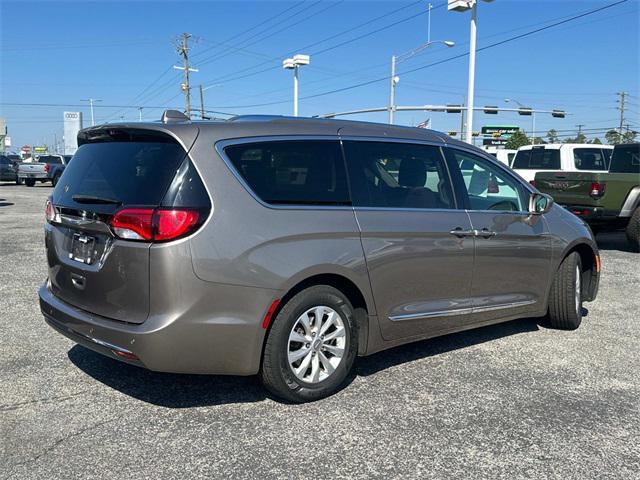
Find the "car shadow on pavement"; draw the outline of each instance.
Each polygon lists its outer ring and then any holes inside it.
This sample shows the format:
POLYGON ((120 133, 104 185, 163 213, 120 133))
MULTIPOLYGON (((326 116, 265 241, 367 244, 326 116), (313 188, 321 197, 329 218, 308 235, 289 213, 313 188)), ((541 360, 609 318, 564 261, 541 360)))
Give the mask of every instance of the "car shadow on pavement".
POLYGON ((596 241, 599 249, 604 251, 613 250, 630 253, 635 252, 626 237, 625 233, 621 231, 617 231, 615 232, 605 232, 599 233, 596 237, 596 241))
POLYGON ((246 403, 264 400, 268 396, 266 391, 255 377, 175 374, 154 372, 109 358, 79 345, 75 345, 68 351, 68 356, 72 363, 85 373, 100 382, 124 394, 142 401, 167 408, 186 408, 219 405, 233 403, 246 403))
POLYGON ((543 318, 525 318, 469 330, 404 345, 366 357, 358 358, 356 366, 356 375, 367 376, 398 365, 464 348, 509 336, 538 330, 545 327, 543 318))
MULTIPOLYGON (((85 373, 100 382, 126 395, 148 403, 169 408, 186 408, 237 403, 259 402, 269 397, 279 402, 288 403, 271 396, 261 384, 256 376, 250 377, 176 374, 153 372, 106 357, 82 346, 76 345, 67 354, 72 363, 85 373)), ((358 358, 353 372, 342 387, 346 389, 356 376, 368 376, 391 367, 470 346, 521 333, 537 331, 540 319, 520 319, 405 345, 381 352, 368 357, 358 358)))

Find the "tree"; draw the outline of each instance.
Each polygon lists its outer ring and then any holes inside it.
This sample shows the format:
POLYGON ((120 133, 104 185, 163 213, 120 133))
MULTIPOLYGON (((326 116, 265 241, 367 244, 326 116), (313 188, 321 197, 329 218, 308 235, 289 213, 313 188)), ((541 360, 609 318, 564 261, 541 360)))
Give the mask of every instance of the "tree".
POLYGON ((550 129, 547 133, 547 135, 546 135, 549 141, 549 143, 558 143, 559 138, 556 130, 554 129, 550 129))
POLYGON ((595 144, 602 144, 602 141, 597 137, 593 139, 590 143, 595 144))
POLYGON ((512 134, 511 136, 507 141, 505 145, 505 149, 517 149, 525 145, 529 145, 530 141, 526 134, 519 130, 512 134))
POLYGON ((605 137, 608 143, 608 144, 615 145, 621 143, 621 136, 619 132, 613 129, 606 132, 605 137))

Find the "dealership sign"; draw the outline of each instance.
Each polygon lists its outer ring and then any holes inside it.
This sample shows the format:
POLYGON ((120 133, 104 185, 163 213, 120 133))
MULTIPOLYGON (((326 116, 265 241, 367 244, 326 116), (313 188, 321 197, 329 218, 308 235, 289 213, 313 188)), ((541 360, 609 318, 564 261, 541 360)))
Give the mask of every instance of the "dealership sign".
POLYGON ((78 147, 77 142, 78 131, 82 129, 82 112, 64 112, 64 153, 68 155, 74 155, 78 147))
POLYGON ((508 139, 512 135, 521 129, 517 126, 483 126, 481 132, 483 136, 490 136, 496 138, 504 138, 508 139))

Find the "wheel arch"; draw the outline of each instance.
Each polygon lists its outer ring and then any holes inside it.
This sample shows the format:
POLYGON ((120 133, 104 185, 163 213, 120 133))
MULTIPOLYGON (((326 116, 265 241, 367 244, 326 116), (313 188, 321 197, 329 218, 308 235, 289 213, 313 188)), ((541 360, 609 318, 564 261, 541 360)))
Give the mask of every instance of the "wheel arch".
POLYGON ((306 276, 296 276, 295 280, 290 283, 292 284, 284 289, 285 293, 281 297, 277 306, 273 313, 263 341, 263 352, 266 340, 270 332, 273 320, 279 313, 283 306, 294 296, 298 293, 310 287, 318 285, 326 285, 335 288, 345 295, 352 305, 354 309, 354 314, 358 327, 358 354, 362 355, 366 352, 368 341, 370 325, 370 315, 375 313, 375 308, 369 292, 363 292, 361 287, 352 279, 345 275, 333 272, 328 272, 324 273, 317 273, 306 276))
POLYGON ((585 301, 590 301, 594 300, 597 294, 600 270, 600 260, 598 248, 593 244, 582 239, 578 239, 567 246, 564 250, 558 261, 554 271, 554 276, 557 271, 564 260, 572 253, 576 252, 580 256, 582 268, 582 277, 583 285, 587 288, 583 288, 585 301))

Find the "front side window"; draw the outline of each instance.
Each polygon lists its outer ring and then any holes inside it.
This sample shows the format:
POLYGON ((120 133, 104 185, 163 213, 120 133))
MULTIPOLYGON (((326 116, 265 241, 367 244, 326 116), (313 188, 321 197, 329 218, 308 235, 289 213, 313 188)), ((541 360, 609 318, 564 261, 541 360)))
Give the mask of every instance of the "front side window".
POLYGON ((456 208, 444 159, 439 147, 404 143, 365 141, 343 141, 351 186, 351 191, 354 205, 362 207, 440 209, 456 208))
POLYGON ((602 149, 598 148, 574 148, 574 160, 576 169, 581 170, 593 170, 602 171, 607 169, 608 163, 605 157, 604 157, 602 149))
POLYGON ((447 155, 450 160, 450 164, 457 167, 456 172, 452 171, 452 175, 458 174, 458 181, 456 185, 462 190, 462 195, 466 200, 469 210, 527 211, 526 202, 527 195, 524 188, 520 182, 489 161, 473 154, 454 149, 447 149, 447 155))
POLYGON ((350 205, 345 169, 339 142, 323 140, 292 140, 290 141, 273 141, 232 145, 225 148, 224 152, 245 182, 262 201, 272 204, 307 205, 350 205))

